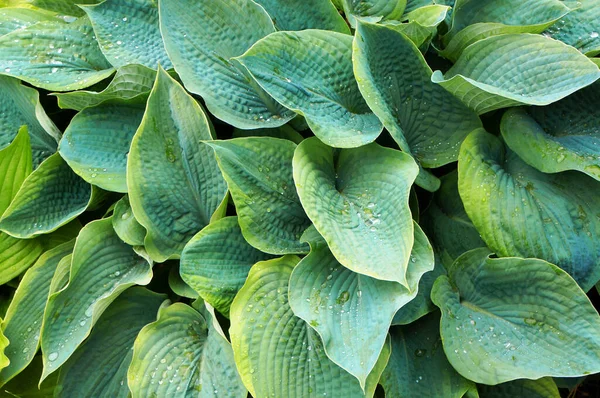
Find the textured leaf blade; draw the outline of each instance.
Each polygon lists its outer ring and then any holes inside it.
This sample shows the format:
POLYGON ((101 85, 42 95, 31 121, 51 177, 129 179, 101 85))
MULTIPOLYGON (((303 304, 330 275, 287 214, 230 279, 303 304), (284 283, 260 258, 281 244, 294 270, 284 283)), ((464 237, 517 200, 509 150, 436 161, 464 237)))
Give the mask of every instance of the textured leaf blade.
POLYGON ((595 0, 580 0, 578 6, 573 8, 570 13, 563 18, 556 24, 550 27, 545 33, 552 37, 576 48, 588 56, 594 56, 600 53, 600 11, 598 4, 595 0))
POLYGON ((341 264, 353 271, 379 279, 398 282, 407 287, 406 271, 414 238, 413 224, 408 203, 409 192, 419 170, 410 155, 374 144, 353 149, 342 149, 334 159, 334 150, 313 137, 302 142, 295 151, 293 162, 294 181, 303 207, 319 232, 327 242, 333 254, 341 264))
POLYGON ((167 52, 183 82, 188 90, 202 96, 209 111, 218 118, 238 128, 252 129, 262 127, 279 127, 294 117, 294 113, 286 109, 264 92, 253 79, 244 72, 243 68, 231 59, 242 54, 257 41, 275 31, 273 23, 264 9, 253 1, 237 0, 225 0, 217 2, 210 0, 160 0, 159 8, 161 31, 167 52))
POLYGON ((441 333, 445 353, 453 367, 462 375, 476 382, 492 385, 520 378, 536 379, 545 376, 573 377, 600 371, 599 349, 600 333, 600 317, 585 294, 568 274, 551 264, 537 259, 508 258, 490 259, 488 249, 476 249, 459 257, 450 269, 448 277, 442 276, 436 282, 432 291, 432 300, 442 310, 441 333), (564 348, 557 352, 556 347, 564 348))
POLYGON ((351 33, 344 19, 338 12, 333 4, 328 0, 308 0, 298 3, 290 3, 284 0, 257 0, 256 2, 265 8, 267 12, 271 17, 275 26, 278 30, 292 31, 310 29, 321 29, 341 32, 342 33, 351 33))
POLYGON ((226 184, 220 172, 212 149, 199 141, 212 139, 210 123, 200 105, 172 78, 161 68, 149 98, 143 119, 132 141, 127 164, 127 183, 130 203, 134 214, 139 223, 146 228, 145 246, 150 256, 158 262, 173 256, 178 256, 189 239, 206 225, 226 194, 226 184))
POLYGON ((351 36, 334 32, 315 30, 306 30, 301 32, 279 32, 269 35, 252 46, 239 60, 265 90, 279 102, 288 108, 304 116, 315 135, 328 145, 345 148, 361 146, 375 140, 383 128, 376 116, 372 114, 360 93, 353 74, 351 56, 351 36))

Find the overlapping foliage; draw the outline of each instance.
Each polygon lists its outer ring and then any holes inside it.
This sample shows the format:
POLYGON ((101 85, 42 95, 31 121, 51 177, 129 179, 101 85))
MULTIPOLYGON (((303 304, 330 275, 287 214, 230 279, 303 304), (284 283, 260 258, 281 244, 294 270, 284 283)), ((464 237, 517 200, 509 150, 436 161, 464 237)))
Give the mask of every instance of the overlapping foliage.
POLYGON ((35 397, 345 397, 560 397, 559 388, 572 388, 600 371, 600 317, 592 301, 600 275, 600 60, 600 0, 157 0, 0 0, 0 396, 35 397))

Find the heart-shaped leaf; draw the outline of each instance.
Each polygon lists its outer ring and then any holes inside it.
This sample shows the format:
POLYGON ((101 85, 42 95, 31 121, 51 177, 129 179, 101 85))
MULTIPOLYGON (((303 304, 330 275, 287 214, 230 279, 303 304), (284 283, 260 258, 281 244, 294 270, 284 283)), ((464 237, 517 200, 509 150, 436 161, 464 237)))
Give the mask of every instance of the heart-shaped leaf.
POLYGON ((564 269, 578 282, 584 291, 588 291, 600 278, 600 219, 595 215, 600 214, 600 183, 581 173, 567 172, 556 174, 544 174, 527 165, 513 151, 506 151, 503 144, 494 136, 482 130, 473 133, 466 139, 461 149, 458 168, 459 191, 467 213, 489 248, 501 256, 533 257, 546 260, 564 269))
POLYGON ((304 141, 297 147, 293 161, 294 180, 302 205, 318 231, 323 236, 337 260, 352 271, 379 279, 398 282, 409 289, 406 274, 414 239, 413 224, 408 203, 410 188, 416 177, 418 168, 410 156, 402 152, 373 144, 353 149, 344 149, 335 154, 333 149, 320 142, 316 137, 304 141))
POLYGON ((133 398, 155 396, 189 396, 245 398, 247 393, 236 370, 231 346, 222 334, 214 327, 212 317, 207 311, 203 311, 204 316, 192 308, 182 303, 176 303, 159 311, 158 320, 144 327, 136 338, 133 349, 133 358, 128 371, 128 382, 133 398))
POLYGON ((146 325, 154 321, 161 304, 166 299, 165 295, 155 293, 140 287, 132 287, 121 294, 107 309, 102 315, 88 338, 66 363, 61 368, 56 394, 67 397, 121 397, 125 398, 129 396, 129 389, 127 383, 127 371, 132 359, 134 341, 140 330, 146 325))
POLYGON ((291 141, 266 137, 254 137, 250 138, 240 138, 224 141, 214 141, 209 144, 215 151, 222 172, 226 180, 238 214, 239 223, 243 236, 251 245, 264 252, 274 254, 301 253, 308 251, 307 245, 299 241, 300 236, 309 225, 310 221, 305 214, 297 194, 293 188, 292 161, 296 145, 291 141))
POLYGON ((336 147, 348 148, 360 146, 376 140, 382 129, 381 123, 368 107, 359 90, 352 69, 352 36, 335 32, 318 30, 306 30, 299 32, 279 32, 271 34, 253 45, 239 60, 265 90, 279 102, 288 108, 304 116, 313 133, 327 144, 336 147))
POLYGON ((389 356, 389 345, 383 352, 378 363, 367 381, 364 392, 355 378, 334 363, 326 356, 321 339, 306 322, 295 316, 288 302, 288 282, 293 269, 299 260, 296 256, 287 255, 281 258, 257 263, 252 268, 246 282, 234 300, 231 309, 231 326, 230 331, 235 360, 243 382, 254 397, 287 397, 292 398, 325 396, 330 397, 372 397, 377 383, 389 356))
POLYGON ((487 249, 475 249, 458 258, 445 276, 438 278, 432 290, 432 300, 442 310, 441 333, 445 353, 453 367, 465 377, 476 382, 492 385, 521 378, 535 379, 545 376, 576 377, 600 371, 600 317, 585 294, 570 276, 554 265, 538 259, 507 258, 491 259, 487 249))
POLYGON ((131 206, 137 220, 147 231, 145 245, 149 255, 156 261, 163 261, 170 257, 178 257, 189 239, 210 222, 211 217, 225 197, 227 188, 211 149, 200 140, 211 140, 211 126, 201 106, 173 79, 160 67, 157 78, 149 98, 143 119, 132 141, 127 164, 127 184, 131 206))
POLYGON ((283 125, 294 117, 294 113, 286 109, 269 96, 247 73, 233 58, 242 54, 257 41, 275 31, 273 23, 264 9, 253 1, 238 0, 159 0, 159 9, 161 31, 167 52, 183 82, 188 90, 202 96, 209 111, 218 118, 236 127, 248 129, 263 127, 277 127, 283 125))
POLYGON ((249 270, 256 262, 266 260, 273 257, 256 249, 247 243, 242 234, 237 217, 226 217, 210 224, 191 239, 183 250, 181 257, 180 273, 183 280, 197 292, 207 302, 228 317, 230 306, 235 296, 246 280, 249 270))
POLYGON ((600 71, 594 63, 574 48, 544 36, 531 34, 504 34, 480 40, 466 48, 456 62, 444 76, 439 70, 432 75, 432 81, 441 85, 473 110, 480 114, 497 109, 523 104, 536 105, 546 105, 555 102, 592 83, 600 77, 600 71), (561 67, 568 63, 569 68, 561 67))
POLYGON ((322 237, 318 236, 313 240, 304 236, 311 243, 311 251, 293 270, 289 283, 289 303, 295 315, 303 319, 318 332, 322 339, 326 354, 331 360, 357 378, 363 388, 384 347, 388 330, 395 313, 416 296, 420 279, 424 273, 433 269, 434 263, 433 251, 425 235, 415 222, 415 239, 411 254, 411 261, 407 270, 408 289, 398 283, 380 280, 356 273, 340 265, 330 251, 322 237))

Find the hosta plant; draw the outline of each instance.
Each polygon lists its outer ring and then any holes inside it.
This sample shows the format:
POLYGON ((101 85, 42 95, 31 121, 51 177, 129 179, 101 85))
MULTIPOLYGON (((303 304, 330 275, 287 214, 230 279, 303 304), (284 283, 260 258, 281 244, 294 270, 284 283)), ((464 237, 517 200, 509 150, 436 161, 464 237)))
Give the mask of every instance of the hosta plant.
POLYGON ((600 0, 0 0, 0 397, 237 397, 272 398, 337 397, 530 398, 587 397, 600 387, 600 302, 596 288, 600 279, 600 107, 600 0))

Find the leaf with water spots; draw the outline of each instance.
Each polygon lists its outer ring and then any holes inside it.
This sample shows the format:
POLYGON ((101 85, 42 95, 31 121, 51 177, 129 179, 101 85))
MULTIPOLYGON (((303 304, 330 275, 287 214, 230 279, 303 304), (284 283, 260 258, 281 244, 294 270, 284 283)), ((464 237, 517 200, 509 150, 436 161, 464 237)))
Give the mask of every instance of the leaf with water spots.
POLYGON ((0 385, 3 385, 22 371, 33 359, 38 349, 44 311, 50 291, 50 284, 60 260, 72 252, 74 244, 74 240, 56 247, 42 254, 32 267, 26 272, 21 280, 5 316, 1 329, 11 342, 5 353, 10 359, 10 365, 0 372, 0 385))
POLYGON ((453 66, 443 75, 441 71, 437 71, 431 76, 432 81, 439 84, 479 114, 502 108, 518 105, 547 105, 557 101, 591 84, 600 77, 600 71, 596 65, 577 50, 560 42, 544 36, 532 34, 504 34, 479 40, 466 48, 453 66), (561 67, 567 63, 569 68, 561 67))
POLYGON ((221 170, 226 180, 237 211, 239 224, 244 237, 251 245, 264 252, 272 254, 304 253, 308 251, 307 245, 298 239, 310 224, 294 188, 292 161, 296 147, 292 141, 267 137, 250 137, 219 141, 214 141, 207 144, 214 149, 221 170))
POLYGON ((252 1, 238 0, 160 0, 159 8, 161 31, 167 52, 184 85, 189 91, 202 96, 209 111, 216 117, 238 128, 251 129, 262 127, 278 127, 292 119, 296 115, 282 106, 265 92, 238 62, 231 58, 241 55, 260 39, 275 31, 274 24, 264 8, 252 1))
POLYGON ((158 320, 144 327, 137 336, 133 349, 133 357, 127 376, 132 398, 155 396, 174 396, 181 397, 188 396, 246 398, 247 394, 236 368, 231 345, 213 324, 212 315, 207 311, 200 313, 191 307, 182 303, 176 303, 159 311, 158 320))
POLYGON ((573 377, 600 372, 600 317, 585 294, 569 275, 554 265, 538 259, 508 258, 491 258, 488 249, 475 249, 459 257, 448 271, 448 276, 438 277, 432 291, 432 300, 442 310, 441 333, 445 353, 453 367, 463 376, 478 383, 493 385, 521 378, 535 379, 546 376, 573 377))
POLYGON ((249 270, 256 262, 266 260, 273 256, 262 252, 252 246, 245 240, 238 222, 238 217, 225 217, 207 226, 190 240, 182 252, 180 270, 180 274, 184 281, 196 291, 207 302, 224 315, 229 316, 229 308, 235 296, 246 280, 249 270))
POLYGON ((72 257, 69 277, 66 287, 50 296, 45 310, 41 338, 41 345, 44 362, 44 373, 42 379, 58 369, 66 361, 89 334, 93 326, 104 311, 124 290, 135 284, 144 285, 150 282, 152 275, 151 265, 148 260, 139 256, 132 247, 121 241, 114 231, 111 218, 107 218, 90 222, 81 231, 76 241, 72 257))
POLYGON ((295 151, 293 162, 294 181, 303 207, 318 231, 327 242, 332 253, 341 264, 355 272, 379 279, 397 282, 410 289, 406 276, 411 250, 414 240, 414 228, 408 201, 410 189, 418 173, 418 168, 413 159, 406 153, 372 144, 358 148, 335 151, 314 137, 302 142, 295 151))
POLYGON ((530 165, 545 173, 554 173, 570 170, 576 170, 584 173, 600 181, 600 112, 595 105, 600 101, 600 83, 595 83, 558 102, 545 107, 536 107, 521 109, 511 109, 504 114, 500 126, 501 131, 506 144, 530 165))
POLYGON ((156 320, 156 316, 160 306, 166 300, 166 295, 155 293, 141 287, 132 287, 124 292, 110 305, 97 322, 89 337, 85 341, 61 368, 58 385, 55 394, 66 397, 117 397, 127 398, 129 391, 127 383, 127 370, 131 362, 133 344, 140 330, 146 325, 156 320))
POLYGON ((116 68, 131 64, 140 64, 156 70, 159 63, 164 69, 172 68, 172 64, 167 55, 159 29, 158 5, 156 0, 131 0, 124 2, 120 0, 106 0, 96 5, 84 6, 82 7, 89 17, 101 49, 109 62, 116 68))
POLYGON ((544 33, 555 39, 563 42, 576 48, 588 56, 592 57, 600 53, 600 9, 596 0, 579 0, 569 13, 544 33))
POLYGON ((145 228, 138 222, 134 215, 127 195, 124 195, 115 205, 114 211, 112 219, 113 227, 120 239, 132 246, 143 246, 146 233, 145 228))
POLYGON ((127 161, 127 185, 129 192, 129 200, 135 216, 139 223, 146 228, 145 246, 148 253, 155 261, 163 261, 171 257, 178 257, 188 240, 209 223, 212 216, 226 196, 227 188, 218 166, 212 149, 201 141, 212 139, 211 124, 200 104, 160 67, 141 123, 132 141, 127 161))
POLYGON ((352 70, 352 36, 335 32, 318 30, 306 30, 299 32, 279 32, 271 34, 255 44, 242 56, 237 59, 244 65, 263 88, 281 104, 305 117, 309 126, 316 136, 328 145, 343 148, 357 147, 374 141, 382 131, 382 125, 376 116, 372 113, 361 95, 352 70))
POLYGON ((392 354, 385 370, 382 375, 380 382, 385 391, 387 398, 412 398, 431 397, 462 398, 468 390, 475 387, 474 383, 464 378, 454 370, 446 358, 442 346, 442 341, 440 337, 440 313, 436 311, 409 325, 392 327, 390 331, 392 346, 392 354))
POLYGON ((357 19, 373 22, 372 23, 389 20, 399 20, 403 14, 407 4, 407 0, 342 0, 343 8, 346 15, 349 21, 353 27, 356 27, 357 19))
POLYGON ((96 41, 92 39, 94 33, 92 27, 86 18, 81 18, 71 23, 60 21, 43 21, 0 37, 0 72, 23 80, 37 87, 57 91, 69 91, 88 87, 110 76, 114 71, 100 50, 96 41))
POLYGON ((394 282, 380 280, 356 273, 342 266, 331 253, 322 237, 316 235, 316 229, 311 232, 312 237, 308 237, 308 230, 303 237, 311 244, 311 251, 293 270, 289 283, 289 303, 295 315, 305 321, 321 336, 326 354, 331 360, 357 378, 363 387, 385 347, 387 333, 395 313, 415 298, 422 275, 433 269, 434 263, 433 249, 418 224, 414 223, 414 243, 411 253, 411 260, 407 270, 408 288, 394 282))
POLYGON ((253 266, 246 282, 234 300, 231 309, 231 325, 230 332, 236 365, 247 388, 254 397, 286 397, 293 398, 325 396, 336 398, 361 397, 372 397, 376 386, 390 353, 388 344, 384 349, 377 364, 366 382, 364 393, 357 379, 338 366, 327 357, 320 337, 306 322, 295 316, 288 302, 288 282, 293 269, 300 259, 295 256, 288 255, 281 258, 260 262, 253 266))
POLYGON ((58 16, 54 13, 42 9, 30 8, 12 7, 11 5, 0 2, 0 36, 7 34, 22 28, 30 26, 42 21, 58 21, 58 16))
POLYGON ((600 278, 600 183, 580 172, 565 172, 554 174, 541 173, 521 160, 514 152, 507 150, 498 138, 481 130, 472 133, 463 143, 458 166, 458 187, 467 214, 488 247, 501 256, 529 257, 543 259, 557 265, 569 273, 580 285, 587 292, 600 278))
POLYGON ((126 193, 128 191, 126 177, 127 156, 129 152, 132 139, 144 115, 144 102, 120 100, 109 100, 97 106, 85 108, 74 117, 65 131, 58 149, 61 156, 68 164, 72 170, 87 182, 109 191, 126 193))

